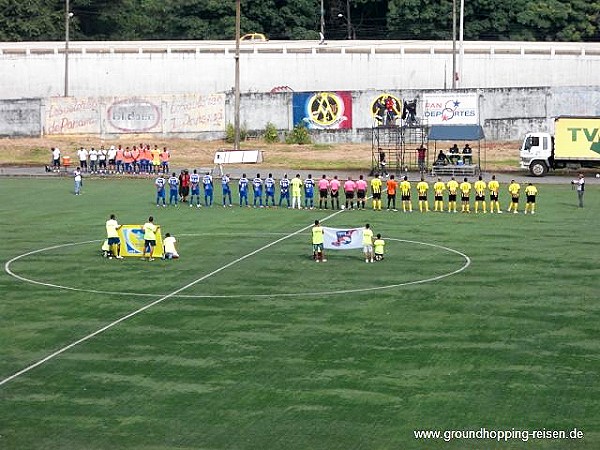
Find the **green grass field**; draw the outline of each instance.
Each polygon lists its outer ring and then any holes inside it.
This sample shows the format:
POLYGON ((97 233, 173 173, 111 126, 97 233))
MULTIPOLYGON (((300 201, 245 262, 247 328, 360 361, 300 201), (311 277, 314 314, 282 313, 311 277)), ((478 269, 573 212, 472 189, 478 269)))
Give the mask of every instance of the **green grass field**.
POLYGON ((0 257, 5 269, 0 276, 0 381, 153 302, 159 302, 0 385, 0 449, 434 449, 600 449, 600 303, 600 258, 598 250, 600 188, 588 186, 585 209, 576 209, 576 196, 569 186, 541 185, 536 216, 344 211, 324 221, 332 227, 361 226, 368 222, 387 239, 386 260, 366 265, 359 250, 328 254, 328 263, 316 264, 311 260, 309 229, 295 233, 332 212, 234 208, 155 208, 151 181, 86 179, 83 196, 73 196, 71 179, 1 179, 0 229, 3 236, 0 257), (106 260, 99 255, 108 214, 115 213, 122 224, 143 223, 151 213, 163 230, 177 236, 181 259, 174 261, 106 260), (415 439, 413 430, 582 430, 585 438, 578 440, 429 440, 415 439))

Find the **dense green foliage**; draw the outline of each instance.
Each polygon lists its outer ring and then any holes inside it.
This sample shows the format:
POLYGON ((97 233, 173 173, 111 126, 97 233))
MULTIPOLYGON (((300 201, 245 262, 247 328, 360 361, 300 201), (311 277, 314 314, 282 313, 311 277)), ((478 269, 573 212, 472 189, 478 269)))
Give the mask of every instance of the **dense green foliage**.
MULTIPOLYGON (((235 0, 71 0, 73 38, 80 40, 203 39, 233 39, 235 32, 235 0)), ((600 0, 514 0, 509 2, 497 0, 470 0, 465 3, 465 40, 600 41, 600 0)), ((452 1, 408 0, 324 0, 325 34, 327 39, 343 39, 349 34, 359 39, 450 39, 452 35, 452 1), (351 26, 348 31, 348 10, 351 26)), ((271 39, 318 39, 320 26, 320 0, 242 0, 242 33, 263 32, 271 39)), ((65 0, 0 0, 0 39, 9 41, 30 40, 63 40, 65 0)))
MULTIPOLYGON (((1 385, 1 449, 258 449, 262 450, 435 449, 598 449, 599 355, 600 351, 598 285, 600 261, 596 231, 599 225, 600 188, 590 181, 584 210, 576 208, 576 195, 569 185, 540 185, 537 215, 361 212, 243 208, 155 208, 152 179, 114 180, 84 178, 83 195, 73 196, 71 178, 2 178, 3 201, 0 227, 5 237, 0 253, 3 269, 9 260, 25 255, 7 265, 16 275, 55 286, 37 285, 0 273, 0 380, 144 306, 150 307, 1 385), (175 235, 182 258, 176 261, 107 260, 100 257, 100 241, 105 235, 104 222, 112 212, 125 224, 141 223, 152 213, 164 231, 175 235), (364 264, 360 250, 332 253, 325 264, 312 262, 309 228, 316 218, 333 227, 360 226, 367 222, 387 239, 387 257, 382 263, 364 264), (586 435, 579 441, 544 439, 426 441, 414 439, 414 429, 475 430, 581 430, 586 435), (429 282, 368 291, 373 288, 436 277, 463 267, 466 259, 443 249, 410 241, 453 248, 469 256, 472 263, 462 272, 429 282), (345 289, 365 291, 340 294, 345 289)), ((509 197, 503 184, 501 199, 504 208, 509 197)))

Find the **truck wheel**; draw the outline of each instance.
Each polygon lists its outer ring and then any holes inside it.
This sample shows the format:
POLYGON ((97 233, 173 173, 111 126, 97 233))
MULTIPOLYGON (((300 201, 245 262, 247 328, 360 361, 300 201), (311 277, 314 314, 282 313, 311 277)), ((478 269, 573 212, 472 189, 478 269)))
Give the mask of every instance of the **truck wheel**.
POLYGON ((532 161, 530 164, 530 171, 533 176, 540 177, 545 176, 548 171, 548 167, 545 162, 541 161, 532 161))

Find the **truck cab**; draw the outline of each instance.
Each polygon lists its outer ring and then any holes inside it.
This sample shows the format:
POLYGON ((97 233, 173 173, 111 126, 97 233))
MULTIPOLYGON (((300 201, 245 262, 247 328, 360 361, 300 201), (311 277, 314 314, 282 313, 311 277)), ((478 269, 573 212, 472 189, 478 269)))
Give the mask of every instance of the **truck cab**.
POLYGON ((554 139, 552 135, 548 133, 535 132, 526 134, 520 149, 520 167, 529 170, 533 176, 544 176, 553 165, 553 159, 554 139))

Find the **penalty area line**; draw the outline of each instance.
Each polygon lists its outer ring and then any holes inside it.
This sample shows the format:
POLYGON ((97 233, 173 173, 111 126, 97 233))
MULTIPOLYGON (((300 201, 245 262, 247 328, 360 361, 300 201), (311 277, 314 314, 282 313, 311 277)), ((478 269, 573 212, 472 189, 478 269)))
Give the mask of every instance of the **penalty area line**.
MULTIPOLYGON (((199 283, 221 272, 226 269, 247 259, 285 240, 295 236, 305 231, 314 225, 310 224, 294 232, 280 238, 253 251, 236 259, 225 265, 185 285, 170 293, 165 295, 154 301, 116 320, 93 332, 59 349, 36 362, 11 375, 4 379, 0 380, 0 387, 15 379, 42 365, 76 346, 85 342, 123 322, 166 300, 199 283)), ((337 211, 320 220, 323 222, 342 212, 337 211)))

